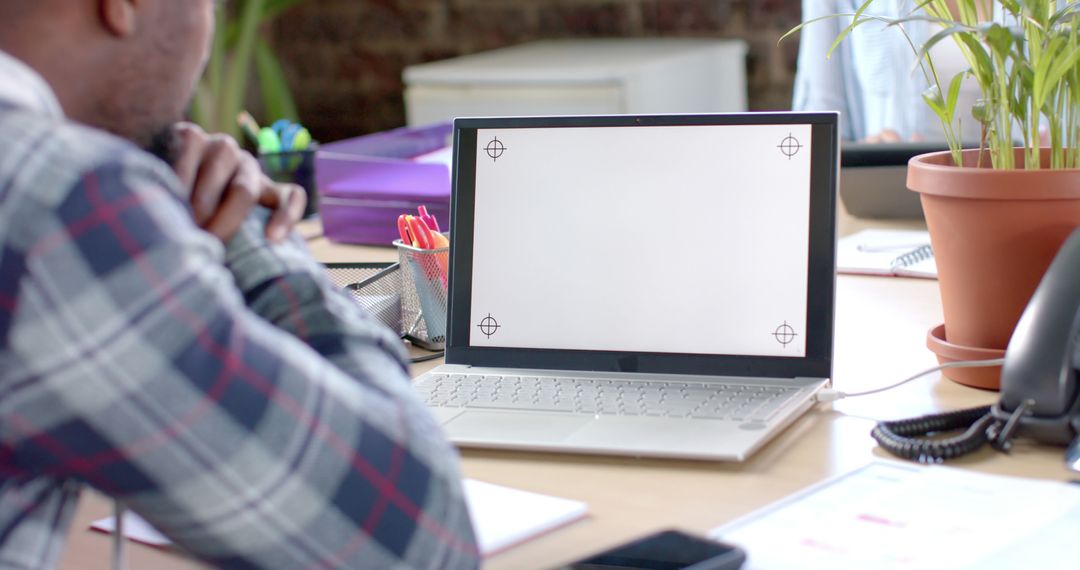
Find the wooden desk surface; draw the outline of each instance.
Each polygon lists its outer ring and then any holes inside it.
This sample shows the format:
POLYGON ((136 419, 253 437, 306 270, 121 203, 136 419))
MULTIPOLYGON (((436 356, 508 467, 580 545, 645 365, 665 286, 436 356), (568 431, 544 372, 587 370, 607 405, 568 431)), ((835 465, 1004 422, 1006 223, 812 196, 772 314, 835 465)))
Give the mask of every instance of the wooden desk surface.
MULTIPOLYGON (((935 374, 894 390, 816 407, 746 462, 738 464, 499 451, 462 450, 464 475, 506 486, 586 501, 592 516, 492 557, 484 566, 491 569, 547 568, 660 528, 675 527, 702 533, 829 476, 852 470, 875 458, 887 458, 868 435, 876 421, 992 403, 997 394, 960 386, 935 374)), ((936 280, 841 275, 837 281, 834 387, 848 393, 887 385, 937 363, 925 346, 925 334, 942 319, 936 280)), ((1072 478, 1063 465, 1062 449, 1020 442, 1009 456, 986 450, 949 464, 984 472, 1064 480, 1072 478)), ((110 502, 96 493, 86 493, 77 512, 68 547, 60 566, 64 570, 104 568, 109 557, 109 537, 85 530, 92 520, 110 514, 110 502)), ((393 249, 340 246, 316 237, 309 242, 315 255, 323 261, 380 261, 397 259, 393 249)), ((127 550, 131 568, 179 569, 199 567, 183 557, 133 543, 127 550)), ((912 222, 865 222, 841 216, 842 236, 864 227, 912 227, 912 222)), ((318 226, 310 223, 301 229, 310 236, 318 233, 318 226)), ((416 367, 416 373, 433 366, 435 362, 416 367)))

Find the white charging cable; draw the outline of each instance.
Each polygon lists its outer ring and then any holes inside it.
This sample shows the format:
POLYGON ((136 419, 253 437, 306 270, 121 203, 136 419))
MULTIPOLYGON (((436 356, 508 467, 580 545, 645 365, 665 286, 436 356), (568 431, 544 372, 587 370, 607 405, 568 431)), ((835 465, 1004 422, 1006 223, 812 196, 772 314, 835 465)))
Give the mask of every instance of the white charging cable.
POLYGON ((896 388, 929 374, 951 368, 970 368, 996 366, 1004 364, 1005 360, 1002 358, 997 359, 951 362, 927 369, 896 383, 880 388, 860 392, 848 393, 832 389, 823 389, 816 394, 815 398, 816 402, 829 402, 841 399, 869 395, 884 392, 896 388))

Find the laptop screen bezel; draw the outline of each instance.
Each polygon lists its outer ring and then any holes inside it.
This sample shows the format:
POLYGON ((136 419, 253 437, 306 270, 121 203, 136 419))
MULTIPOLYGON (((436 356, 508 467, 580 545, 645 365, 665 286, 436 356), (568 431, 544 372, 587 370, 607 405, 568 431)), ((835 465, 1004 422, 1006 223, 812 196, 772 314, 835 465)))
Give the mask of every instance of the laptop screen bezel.
MULTIPOLYGON (((445 363, 488 367, 721 376, 738 376, 784 378, 831 378, 832 368, 835 284, 836 196, 839 164, 838 114, 781 112, 692 115, 631 115, 558 117, 459 118, 455 120, 451 217, 451 266, 448 294, 448 322, 445 363), (811 167, 807 291, 807 327, 805 356, 795 357, 538 349, 470 346, 471 287, 477 144, 478 129, 683 126, 702 125, 811 125, 811 167)), ((659 269, 664 260, 652 260, 659 269)))

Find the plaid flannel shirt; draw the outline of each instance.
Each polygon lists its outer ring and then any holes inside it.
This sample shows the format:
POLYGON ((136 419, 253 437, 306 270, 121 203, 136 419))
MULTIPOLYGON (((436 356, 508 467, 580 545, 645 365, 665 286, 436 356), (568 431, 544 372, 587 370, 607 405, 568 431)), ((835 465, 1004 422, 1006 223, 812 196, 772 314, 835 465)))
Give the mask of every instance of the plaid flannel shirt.
POLYGON ((476 567, 480 558, 463 497, 456 454, 410 388, 399 340, 333 287, 298 239, 274 246, 263 239, 262 223, 252 217, 226 248, 194 225, 184 192, 169 167, 123 140, 65 121, 48 86, 26 67, 0 51, 0 254, 0 568, 38 568, 55 566, 81 486, 89 485, 120 499, 193 555, 216 566, 242 568, 476 567))

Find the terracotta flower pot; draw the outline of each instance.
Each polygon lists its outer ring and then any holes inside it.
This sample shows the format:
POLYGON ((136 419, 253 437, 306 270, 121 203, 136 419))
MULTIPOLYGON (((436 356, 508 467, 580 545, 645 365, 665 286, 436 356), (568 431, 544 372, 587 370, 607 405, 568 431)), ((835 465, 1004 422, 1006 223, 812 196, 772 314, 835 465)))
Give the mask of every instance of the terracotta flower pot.
MULTIPOLYGON (((930 333, 928 343, 941 362, 1005 349, 1018 320, 1051 260, 1069 233, 1080 224, 1080 169, 998 170, 977 166, 978 150, 964 151, 964 168, 955 167, 950 153, 944 152, 916 156, 909 162, 907 186, 920 194, 937 263, 944 316, 944 339, 930 333)), ((946 370, 946 376, 960 383, 984 388, 999 389, 1001 368, 965 370, 957 374, 946 370)), ((1017 163, 1022 165, 1021 151, 1017 150, 1017 163)))

